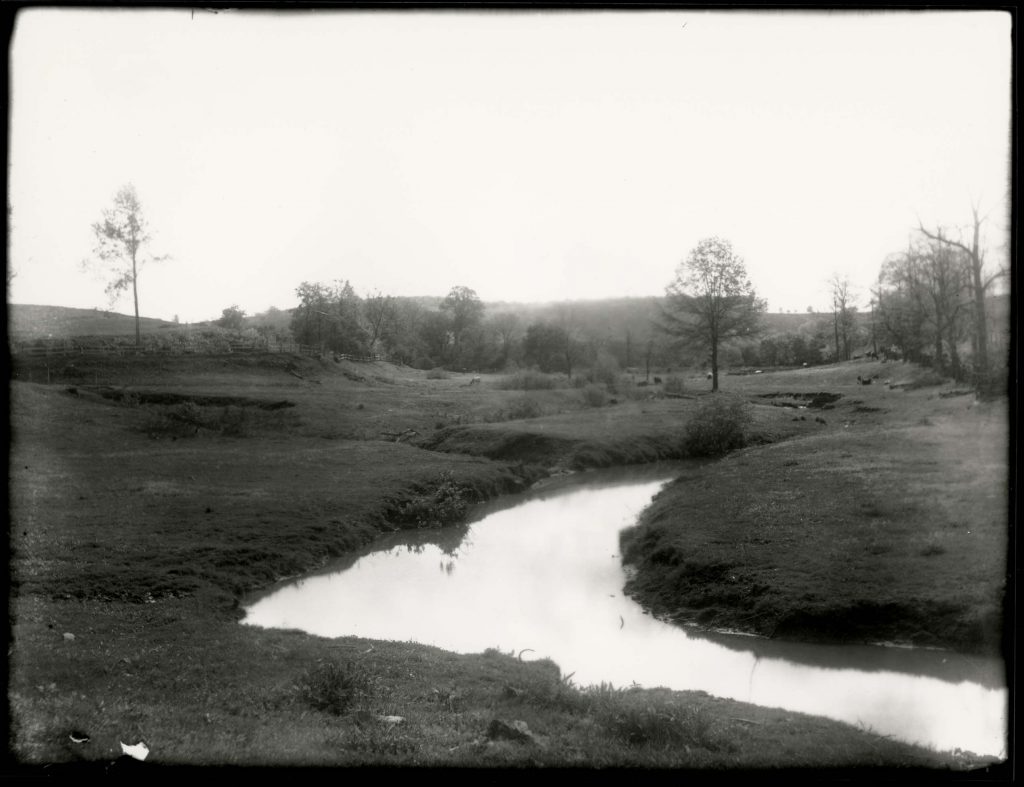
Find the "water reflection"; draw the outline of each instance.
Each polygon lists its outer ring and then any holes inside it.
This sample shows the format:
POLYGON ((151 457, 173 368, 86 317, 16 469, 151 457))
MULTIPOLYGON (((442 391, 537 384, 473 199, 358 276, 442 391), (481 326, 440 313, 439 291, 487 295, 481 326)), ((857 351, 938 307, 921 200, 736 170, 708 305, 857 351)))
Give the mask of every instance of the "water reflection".
POLYGON ((551 658, 579 684, 607 682, 703 691, 718 696, 821 715, 866 727, 914 743, 1005 757, 1007 697, 999 662, 934 651, 810 645, 695 632, 659 621, 621 593, 626 580, 618 554, 618 532, 632 523, 654 494, 678 472, 662 469, 638 478, 636 473, 590 474, 486 507, 473 522, 458 528, 399 536, 358 557, 344 570, 311 576, 276 590, 250 606, 245 622, 258 626, 300 629, 323 636, 355 635, 367 638, 422 642, 465 654, 495 647, 551 658))

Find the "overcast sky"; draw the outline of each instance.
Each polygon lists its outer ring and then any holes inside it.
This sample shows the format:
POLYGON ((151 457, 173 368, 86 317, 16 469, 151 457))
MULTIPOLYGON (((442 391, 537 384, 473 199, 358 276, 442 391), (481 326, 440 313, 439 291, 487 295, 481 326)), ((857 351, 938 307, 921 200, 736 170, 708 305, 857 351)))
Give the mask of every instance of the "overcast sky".
MULTIPOLYGON (((122 184, 134 182, 155 233, 152 249, 173 259, 146 267, 139 276, 142 315, 191 321, 215 318, 232 303, 250 312, 293 307, 300 282, 348 279, 360 294, 443 295, 455 284, 473 288, 485 300, 537 301, 662 294, 677 266, 702 237, 721 235, 745 258, 753 284, 772 311, 827 308, 826 280, 834 273, 850 276, 867 304, 867 289, 886 255, 904 248, 916 224, 956 226, 969 221, 972 201, 981 205, 991 260, 1005 254, 1009 186, 1011 18, 997 12, 327 12, 210 12, 62 8, 22 10, 11 50, 10 207, 11 302, 106 308, 105 282, 80 270, 94 245, 90 228, 122 184)), ((114 307, 129 314, 130 297, 114 307)))

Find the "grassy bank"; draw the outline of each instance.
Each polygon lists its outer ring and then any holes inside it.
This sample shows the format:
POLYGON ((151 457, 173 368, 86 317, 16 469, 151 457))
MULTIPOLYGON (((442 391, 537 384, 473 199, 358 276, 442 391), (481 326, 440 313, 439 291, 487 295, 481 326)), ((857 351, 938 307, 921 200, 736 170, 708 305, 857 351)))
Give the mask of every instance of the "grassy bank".
POLYGON ((799 440, 739 451, 666 488, 643 515, 640 525, 622 534, 624 558, 637 569, 626 590, 664 616, 678 621, 807 641, 856 642, 886 641, 987 653, 1001 653, 1008 539, 1006 402, 976 403, 972 396, 939 396, 950 389, 931 386, 907 389, 873 385, 838 403, 828 416, 842 426, 799 440))
MULTIPOLYGON (((461 656, 418 645, 260 630, 238 625, 242 594, 320 566, 392 530, 458 520, 473 501, 521 488, 546 468, 571 466, 584 445, 656 444, 670 432, 675 442, 695 399, 625 400, 601 409, 585 405, 574 390, 537 391, 545 416, 490 422, 523 394, 455 376, 439 379, 381 364, 347 365, 282 356, 238 359, 128 359, 51 371, 51 386, 17 381, 12 387, 10 665, 11 752, 21 765, 110 763, 125 743, 145 739, 157 764, 630 766, 686 768, 875 767, 963 770, 986 762, 911 747, 835 722, 688 693, 575 687, 549 662, 526 663, 498 652, 461 656), (424 450, 429 438, 494 433, 502 439, 540 431, 566 441, 527 457, 481 452, 424 450), (132 395, 103 396, 104 385, 132 395)), ((843 426, 827 411, 824 424, 764 401, 755 407, 752 433, 765 442, 786 436, 820 439, 843 426)))

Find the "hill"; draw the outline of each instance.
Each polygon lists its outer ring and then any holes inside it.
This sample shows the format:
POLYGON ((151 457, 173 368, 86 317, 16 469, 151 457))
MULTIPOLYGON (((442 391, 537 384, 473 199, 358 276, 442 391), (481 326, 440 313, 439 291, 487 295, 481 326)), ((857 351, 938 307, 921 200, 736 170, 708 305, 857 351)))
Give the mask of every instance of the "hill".
MULTIPOLYGON (((41 305, 8 304, 8 332, 11 339, 49 338, 58 339, 79 336, 113 336, 132 335, 135 331, 135 316, 100 310, 41 305)), ((140 323, 143 331, 150 332, 160 329, 175 327, 175 323, 158 319, 142 317, 140 323)))

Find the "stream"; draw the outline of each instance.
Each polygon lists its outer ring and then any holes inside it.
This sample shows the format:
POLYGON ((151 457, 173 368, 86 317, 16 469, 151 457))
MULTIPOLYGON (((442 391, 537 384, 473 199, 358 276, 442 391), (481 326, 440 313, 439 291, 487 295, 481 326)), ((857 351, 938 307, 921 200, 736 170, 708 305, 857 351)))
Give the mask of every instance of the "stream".
POLYGON ((935 749, 1006 757, 1008 697, 1002 660, 915 648, 814 645, 703 631, 658 620, 622 592, 627 577, 619 556, 618 532, 631 525, 661 487, 680 474, 679 464, 583 473, 477 507, 470 522, 441 530, 397 533, 315 574, 280 585, 249 601, 244 624, 298 630, 325 637, 345 636, 424 643, 464 654, 494 648, 530 659, 549 658, 578 685, 605 683, 704 691, 715 696, 827 717, 935 749))

